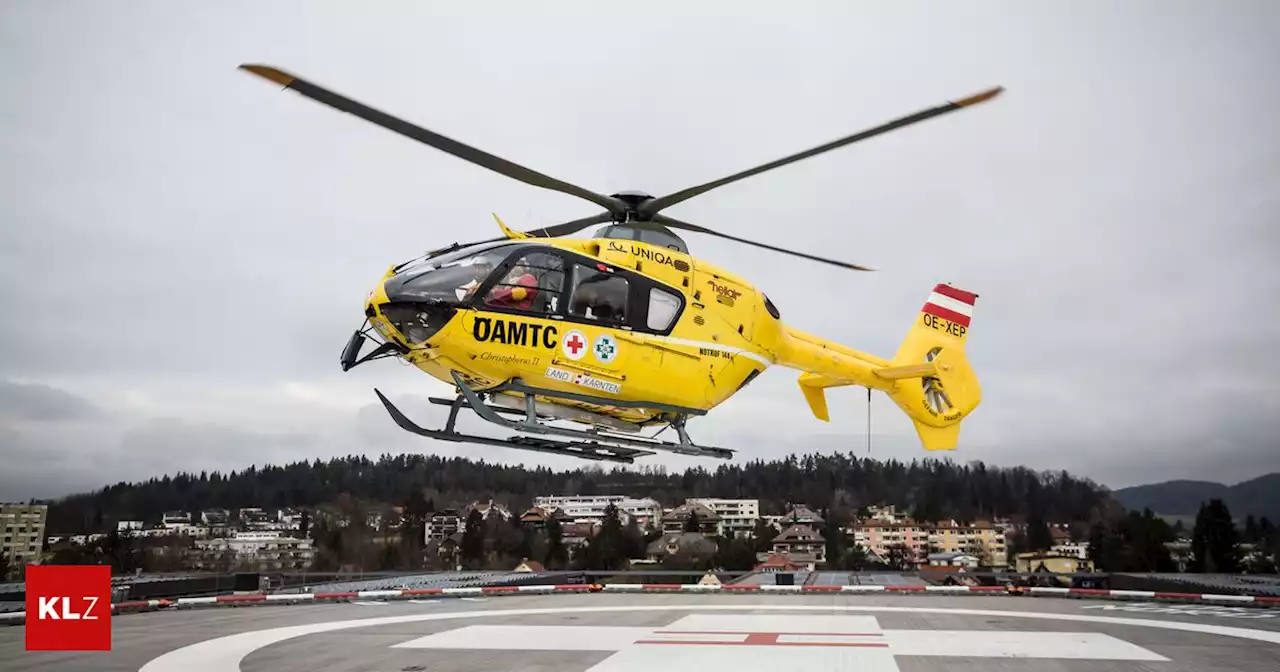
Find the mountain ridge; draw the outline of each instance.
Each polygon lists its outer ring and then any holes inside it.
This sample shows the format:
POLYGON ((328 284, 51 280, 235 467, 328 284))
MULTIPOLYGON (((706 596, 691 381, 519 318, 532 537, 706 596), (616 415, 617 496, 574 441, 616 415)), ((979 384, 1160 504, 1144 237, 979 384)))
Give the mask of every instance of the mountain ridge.
POLYGON ((1265 516, 1274 521, 1280 521, 1280 472, 1274 472, 1229 485, 1217 482, 1183 479, 1123 488, 1111 491, 1113 498, 1128 509, 1137 510, 1148 508, 1158 514, 1170 516, 1195 516, 1201 503, 1214 499, 1222 499, 1231 511, 1233 517, 1241 519, 1251 514, 1257 518, 1265 516))

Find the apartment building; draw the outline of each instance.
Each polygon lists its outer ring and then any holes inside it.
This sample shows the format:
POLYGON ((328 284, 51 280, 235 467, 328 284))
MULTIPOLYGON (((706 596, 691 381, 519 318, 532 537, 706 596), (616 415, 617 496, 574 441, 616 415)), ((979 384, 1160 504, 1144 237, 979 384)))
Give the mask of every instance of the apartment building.
POLYGON ((278 531, 236 532, 232 537, 197 541, 195 545, 204 562, 211 562, 226 554, 231 554, 238 564, 255 566, 261 570, 302 570, 309 566, 315 553, 311 540, 287 536, 278 531))
POLYGON ((928 555, 931 527, 908 518, 904 518, 899 522, 888 522, 872 519, 858 524, 856 529, 859 537, 865 539, 865 548, 875 551, 880 557, 887 557, 890 548, 897 546, 905 546, 913 559, 918 563, 928 555))
POLYGON ((175 511, 172 511, 163 513, 161 522, 164 527, 183 527, 192 525, 192 518, 189 512, 175 511))
POLYGON ((749 536, 754 529, 760 517, 758 499, 726 499, 704 498, 691 498, 686 500, 686 504, 700 504, 711 510, 719 517, 718 526, 718 534, 722 537, 728 538, 749 536))
POLYGON ((583 495, 579 496, 543 496, 534 498, 534 507, 549 512, 556 510, 562 511, 564 516, 576 522, 598 523, 603 517, 605 508, 612 503, 623 515, 623 522, 626 523, 628 518, 634 518, 639 526, 644 527, 650 522, 659 525, 662 518, 662 507, 657 501, 649 498, 634 499, 621 495, 583 495))
POLYGON ((456 509, 447 509, 433 514, 426 525, 426 540, 440 542, 455 534, 462 533, 463 518, 456 509))
POLYGON ((976 521, 966 525, 951 520, 934 523, 928 537, 928 542, 934 553, 961 553, 977 557, 983 566, 992 567, 1007 567, 1008 563, 1006 538, 1003 530, 995 526, 989 521, 976 521))
MULTIPOLYGON (((817 565, 826 561, 825 552, 825 540, 821 533, 808 525, 796 524, 790 526, 772 540, 772 555, 784 557, 787 561, 805 566, 808 570, 813 570, 817 565)), ((767 561, 770 554, 757 554, 757 561, 767 561)))
POLYGON ((1054 544, 1049 548, 1050 552, 1064 556, 1074 557, 1080 560, 1084 560, 1088 559, 1089 542, 1085 541, 1081 542, 1075 542, 1069 541, 1054 544))
POLYGON ((664 534, 670 535, 683 533, 692 516, 696 515, 699 527, 698 531, 705 536, 715 536, 720 534, 720 518, 713 509, 706 505, 694 500, 690 500, 666 513, 661 520, 661 528, 664 534))
POLYGON ((908 517, 905 513, 897 511, 896 506, 892 505, 885 506, 867 506, 867 520, 872 520, 885 523, 896 524, 903 524, 908 522, 908 517))
POLYGON ((17 574, 17 568, 29 564, 40 564, 48 506, 4 503, 0 505, 0 554, 4 554, 7 558, 11 573, 17 574))

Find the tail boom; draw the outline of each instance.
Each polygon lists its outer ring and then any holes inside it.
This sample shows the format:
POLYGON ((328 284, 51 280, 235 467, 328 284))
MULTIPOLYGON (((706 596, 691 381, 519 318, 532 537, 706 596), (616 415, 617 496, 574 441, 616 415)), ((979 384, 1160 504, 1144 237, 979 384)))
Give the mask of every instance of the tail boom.
POLYGON ((960 422, 976 408, 981 399, 981 389, 965 355, 965 345, 977 295, 945 284, 938 284, 933 290, 894 358, 887 360, 792 329, 786 330, 778 355, 777 364, 802 371, 798 383, 815 417, 829 422, 829 413, 825 397, 825 388, 855 385, 883 391, 910 417, 926 450, 950 450, 956 447, 960 422))

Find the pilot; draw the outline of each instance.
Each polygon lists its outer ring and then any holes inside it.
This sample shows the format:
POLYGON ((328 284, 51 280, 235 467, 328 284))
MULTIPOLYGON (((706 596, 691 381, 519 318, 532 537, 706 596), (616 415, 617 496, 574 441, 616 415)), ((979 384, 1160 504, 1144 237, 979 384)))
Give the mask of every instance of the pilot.
POLYGON ((487 305, 522 310, 529 310, 532 306, 537 290, 538 283, 536 277, 530 273, 528 268, 522 265, 516 265, 502 282, 491 290, 486 300, 487 305))

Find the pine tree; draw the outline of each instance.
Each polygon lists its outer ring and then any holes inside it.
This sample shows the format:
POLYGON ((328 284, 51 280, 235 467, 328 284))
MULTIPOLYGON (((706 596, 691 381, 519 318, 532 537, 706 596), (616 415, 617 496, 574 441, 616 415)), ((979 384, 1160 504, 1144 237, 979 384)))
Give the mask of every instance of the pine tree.
POLYGON ((828 515, 824 519, 823 535, 825 540, 825 551, 826 563, 828 567, 838 567, 844 555, 845 549, 845 540, 841 527, 833 516, 828 515))
POLYGON ((1253 515, 1249 513, 1246 517, 1241 541, 1248 543, 1257 543, 1260 539, 1260 533, 1258 524, 1253 515))
POLYGON ((606 570, 621 569, 627 563, 621 549, 625 544, 619 510, 614 504, 610 503, 604 509, 599 532, 589 540, 584 558, 585 569, 593 569, 606 570))
POLYGON ((757 519, 756 524, 752 532, 752 541, 755 552, 760 553, 765 553, 771 551, 773 539, 777 536, 778 532, 774 527, 762 519, 757 519))
POLYGON ((743 571, 750 570, 756 565, 756 555, 749 540, 734 538, 717 538, 717 552, 714 558, 714 566, 730 571, 743 571))
POLYGON ((1039 513, 1032 513, 1027 520, 1027 545, 1031 551, 1048 551, 1052 545, 1052 536, 1045 520, 1039 513))
POLYGON ((695 510, 691 508, 683 528, 683 532, 700 532, 701 530, 700 518, 695 510))
POLYGON ((645 536, 639 526, 635 516, 628 516, 627 524, 623 528, 622 540, 620 551, 623 557, 627 559, 631 559, 642 558, 645 554, 646 549, 645 536))
POLYGON ((1123 571, 1150 572, 1167 572, 1174 571, 1174 563, 1165 544, 1174 540, 1172 529, 1164 520, 1156 517, 1150 509, 1144 509, 1143 513, 1130 512, 1126 522, 1127 526, 1125 540, 1129 552, 1127 561, 1123 571))
POLYGON ((852 571, 859 571, 865 569, 870 563, 866 550, 861 546, 854 544, 847 549, 840 561, 840 567, 845 570, 852 571))
POLYGON ((1237 532, 1229 510, 1225 503, 1219 499, 1212 499, 1206 504, 1202 504, 1197 514, 1192 535, 1192 549, 1193 557, 1191 571, 1205 573, 1234 573, 1238 571, 1239 557, 1237 532))
POLYGON ((1116 572, 1125 570, 1127 561, 1124 538, 1121 533, 1110 525, 1099 522, 1090 527, 1088 556, 1098 571, 1116 572))
POLYGON ((563 569, 567 563, 568 558, 567 550, 564 546, 562 536, 563 532, 561 524, 558 518, 551 516, 547 521, 545 527, 547 538, 547 546, 546 555, 543 561, 546 569, 563 569))
POLYGON ((462 561, 470 568, 479 568, 483 562, 485 543, 485 523, 483 515, 476 509, 472 509, 466 519, 461 545, 461 553, 462 561))

